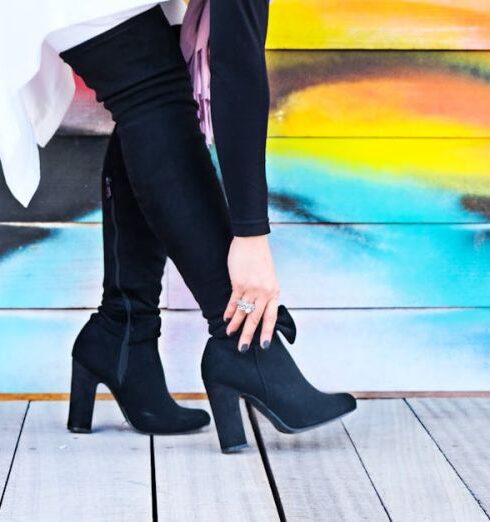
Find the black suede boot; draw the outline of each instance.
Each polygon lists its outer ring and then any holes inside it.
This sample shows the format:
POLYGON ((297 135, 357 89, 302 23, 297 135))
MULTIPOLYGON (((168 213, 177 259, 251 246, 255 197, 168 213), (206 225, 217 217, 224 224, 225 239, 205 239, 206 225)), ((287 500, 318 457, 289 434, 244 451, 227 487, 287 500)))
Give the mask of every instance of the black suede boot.
POLYGON ((174 401, 167 390, 164 373, 158 351, 158 339, 161 325, 159 303, 163 270, 166 260, 166 253, 162 243, 153 235, 136 204, 129 185, 117 138, 113 132, 109 142, 102 172, 102 194, 104 253, 104 292, 101 307, 90 318, 77 337, 73 350, 73 372, 68 429, 77 432, 90 432, 96 387, 102 382, 111 390, 128 422, 137 430, 144 433, 161 434, 192 431, 210 423, 210 417, 204 410, 183 408, 174 401))
MULTIPOLYGON (((328 394, 318 391, 306 381, 276 333, 282 330, 291 343, 296 333, 294 322, 284 306, 280 306, 276 329, 267 352, 258 347, 260 324, 250 349, 242 354, 236 348, 240 329, 231 337, 226 336, 223 314, 231 294, 227 260, 232 234, 228 209, 197 118, 197 105, 193 99, 190 77, 177 43, 161 10, 157 8, 148 11, 86 42, 60 54, 96 93, 116 122, 116 131, 133 196, 153 233, 166 247, 168 252, 201 308, 211 335, 206 347, 202 364, 202 374, 211 403, 223 451, 239 450, 246 442, 237 406, 239 397, 243 396, 270 418, 275 426, 289 433, 312 428, 355 409, 355 398, 348 394, 328 394)), ((118 367, 123 369, 125 357, 121 357, 118 367)))
MULTIPOLYGON (((198 104, 193 97, 191 78, 174 31, 158 5, 60 54, 61 58, 95 91, 96 97, 110 112, 116 124, 114 132, 117 138, 135 206, 139 208, 153 234, 162 243, 201 307, 204 316, 210 323, 221 317, 231 292, 231 284, 227 271, 227 255, 233 237, 226 201, 197 117, 198 104)), ((142 258, 142 264, 146 265, 152 261, 142 258)))
POLYGON ((242 397, 265 415, 278 430, 284 433, 295 433, 311 429, 342 416, 356 409, 356 399, 348 393, 327 393, 319 391, 309 383, 300 371, 277 333, 279 330, 291 344, 296 338, 296 327, 292 317, 284 305, 278 305, 278 317, 274 333, 268 349, 261 348, 259 342, 260 325, 248 350, 244 353, 239 352, 236 348, 241 328, 230 336, 226 335, 226 324, 216 330, 208 341, 203 355, 201 368, 203 380, 207 391, 216 425, 222 452, 229 453, 237 451, 247 446, 239 405, 239 398, 242 397))

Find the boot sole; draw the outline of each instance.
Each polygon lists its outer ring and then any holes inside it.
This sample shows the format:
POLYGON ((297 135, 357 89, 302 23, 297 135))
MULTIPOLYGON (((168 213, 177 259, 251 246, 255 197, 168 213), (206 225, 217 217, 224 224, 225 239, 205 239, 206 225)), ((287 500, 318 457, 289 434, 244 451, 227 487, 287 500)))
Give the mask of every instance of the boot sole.
POLYGON ((288 425, 262 402, 253 396, 245 394, 240 395, 251 405, 257 409, 260 413, 264 415, 279 432, 287 434, 295 434, 311 430, 339 419, 347 415, 356 409, 357 405, 341 414, 312 425, 300 428, 294 428, 288 425))
MULTIPOLYGON (((210 425, 211 420, 199 427, 188 430, 179 431, 159 432, 153 432, 141 430, 135 427, 128 417, 127 413, 119 401, 117 396, 109 386, 105 383, 101 382, 100 384, 104 384, 110 391, 114 398, 125 420, 131 428, 134 431, 140 434, 147 435, 153 435, 157 436, 162 435, 173 435, 190 434, 199 432, 203 428, 210 425)), ((81 434, 89 434, 93 432, 93 429, 88 430, 88 429, 67 425, 68 430, 74 433, 81 434)))

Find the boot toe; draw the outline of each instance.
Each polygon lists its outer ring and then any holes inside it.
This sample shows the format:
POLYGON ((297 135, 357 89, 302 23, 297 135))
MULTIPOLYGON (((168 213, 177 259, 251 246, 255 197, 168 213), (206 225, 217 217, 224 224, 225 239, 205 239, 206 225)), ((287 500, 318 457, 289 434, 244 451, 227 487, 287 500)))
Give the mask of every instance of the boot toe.
POLYGON ((182 431, 192 431, 197 430, 210 424, 211 418, 208 412, 204 410, 195 408, 196 409, 185 408, 185 417, 183 420, 183 424, 182 431))
POLYGON ((357 406, 357 402, 354 396, 348 393, 344 392, 342 393, 335 394, 337 403, 338 403, 339 415, 343 415, 355 410, 357 406))
POLYGON ((204 410, 196 409, 194 414, 196 423, 200 426, 206 426, 210 424, 211 420, 210 414, 206 411, 204 410))

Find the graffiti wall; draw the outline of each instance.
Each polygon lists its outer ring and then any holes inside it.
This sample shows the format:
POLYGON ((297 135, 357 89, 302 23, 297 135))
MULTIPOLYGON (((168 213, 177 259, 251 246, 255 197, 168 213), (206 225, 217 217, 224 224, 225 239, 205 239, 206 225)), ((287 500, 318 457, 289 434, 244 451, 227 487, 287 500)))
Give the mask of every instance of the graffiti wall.
MULTIPOLYGON (((298 337, 291 349, 303 369, 316 385, 327 390, 490 390, 490 40, 490 0, 464 0, 455 7, 446 1, 389 1, 272 0, 267 55, 271 95, 267 164, 272 226, 271 240, 282 288, 281 301, 290 307, 298 326, 298 337)), ((29 209, 23 209, 8 193, 2 178, 0 182, 0 392, 61 392, 69 390, 70 349, 76 333, 101 298, 102 267, 99 180, 103 155, 112 122, 80 81, 77 96, 57 137, 42 151, 42 185, 29 209)), ((161 348, 171 390, 182 392, 202 391, 198 362, 206 337, 205 322, 172 262, 167 263, 161 302, 163 322, 161 348)), ((219 171, 215 147, 209 150, 219 171)))

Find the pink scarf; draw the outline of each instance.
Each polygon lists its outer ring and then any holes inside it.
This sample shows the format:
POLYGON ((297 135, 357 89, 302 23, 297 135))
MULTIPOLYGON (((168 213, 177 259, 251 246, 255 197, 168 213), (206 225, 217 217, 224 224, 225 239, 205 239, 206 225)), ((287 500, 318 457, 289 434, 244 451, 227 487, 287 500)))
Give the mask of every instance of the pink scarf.
POLYGON ((193 87, 193 95, 199 106, 197 115, 200 122, 200 127, 206 138, 206 142, 209 147, 214 141, 211 116, 210 91, 210 70, 209 66, 210 56, 210 51, 208 46, 210 29, 210 0, 190 0, 184 16, 180 33, 180 46, 191 76, 193 87))

